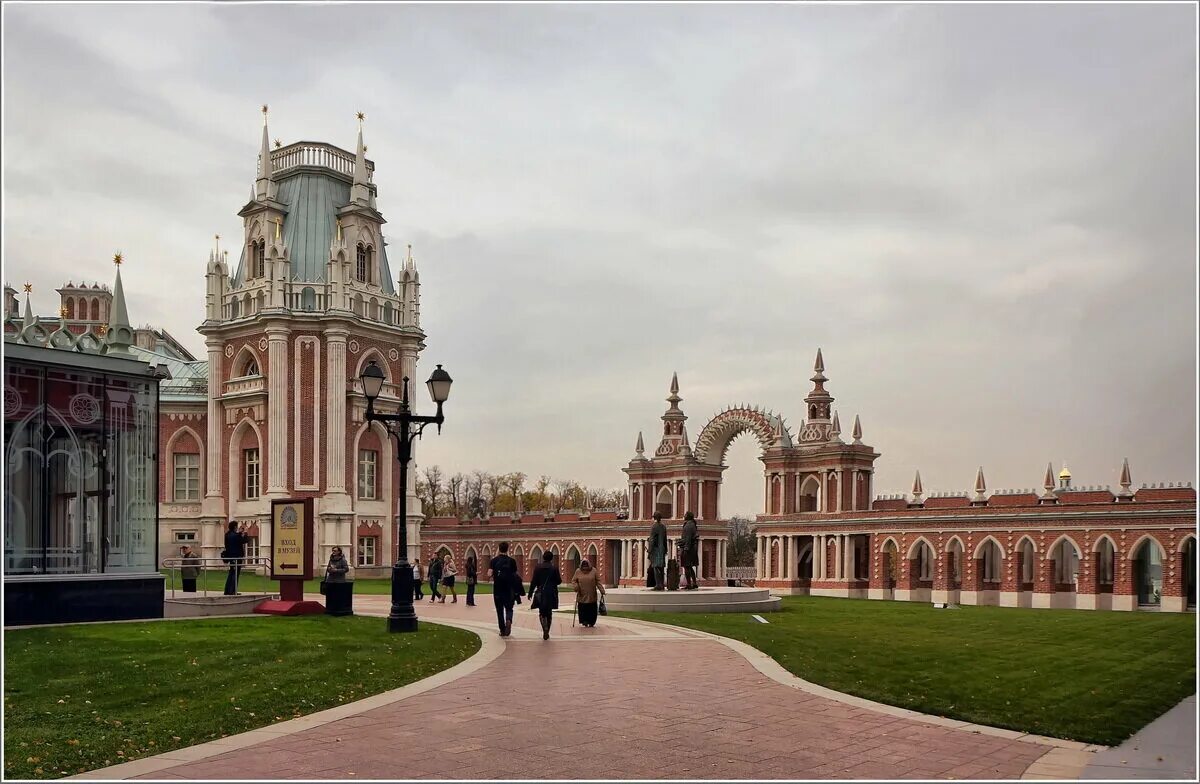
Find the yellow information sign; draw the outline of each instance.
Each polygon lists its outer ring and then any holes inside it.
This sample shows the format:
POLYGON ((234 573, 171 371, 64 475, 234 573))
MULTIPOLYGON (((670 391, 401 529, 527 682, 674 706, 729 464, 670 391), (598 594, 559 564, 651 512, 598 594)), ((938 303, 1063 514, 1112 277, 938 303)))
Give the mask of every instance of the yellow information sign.
POLYGON ((313 575, 312 552, 313 521, 312 514, 312 499, 277 499, 272 501, 272 534, 271 545, 272 579, 311 579, 313 575))

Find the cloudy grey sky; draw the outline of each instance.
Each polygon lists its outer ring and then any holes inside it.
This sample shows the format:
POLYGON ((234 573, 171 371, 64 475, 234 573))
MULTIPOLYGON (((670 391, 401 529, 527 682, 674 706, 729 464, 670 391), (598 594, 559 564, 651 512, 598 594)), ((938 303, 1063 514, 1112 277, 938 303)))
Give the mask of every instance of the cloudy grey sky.
MULTIPOLYGON (((877 490, 905 491, 919 467, 927 490, 966 489, 982 463, 992 488, 1039 485, 1047 460, 1068 462, 1079 483, 1116 483, 1122 456, 1129 456, 1136 482, 1191 480, 1196 470, 1195 6, 293 6, 283 5, 57 6, 4 4, 4 252, 8 282, 33 281, 39 311, 54 312, 53 289, 68 279, 111 279, 110 253, 125 250, 124 274, 133 320, 162 325, 200 354, 204 265, 214 232, 234 237, 254 169, 263 102, 271 104, 271 136, 353 145, 356 109, 367 112, 366 135, 392 248, 412 242, 422 271, 426 369, 441 361, 456 379, 444 435, 425 439, 420 457, 450 470, 515 470, 619 487, 639 429, 654 448, 671 373, 678 370, 691 436, 727 402, 770 406, 798 424, 818 345, 846 431, 856 412, 878 452, 877 490)), ((723 513, 761 511, 761 473, 748 436, 732 447, 723 513)))

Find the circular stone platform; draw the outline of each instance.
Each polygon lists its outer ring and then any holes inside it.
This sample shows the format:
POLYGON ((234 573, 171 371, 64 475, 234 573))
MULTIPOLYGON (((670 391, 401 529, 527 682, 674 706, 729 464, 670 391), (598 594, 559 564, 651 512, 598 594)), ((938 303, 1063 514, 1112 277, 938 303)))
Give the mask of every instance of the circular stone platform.
POLYGON ((696 590, 661 591, 639 588, 610 588, 605 595, 607 608, 611 611, 646 612, 745 613, 773 612, 781 607, 781 598, 771 596, 768 589, 744 587, 702 587, 696 590))

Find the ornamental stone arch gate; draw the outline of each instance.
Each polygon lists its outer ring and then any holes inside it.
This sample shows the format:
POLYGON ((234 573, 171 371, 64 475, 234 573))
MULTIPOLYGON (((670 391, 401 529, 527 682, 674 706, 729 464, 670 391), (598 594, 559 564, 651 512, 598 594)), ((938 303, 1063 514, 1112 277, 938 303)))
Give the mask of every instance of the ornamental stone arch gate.
POLYGON ((647 457, 642 434, 638 436, 635 456, 623 470, 629 477, 629 520, 650 520, 657 511, 667 520, 682 520, 686 512, 692 512, 698 520, 716 522, 719 518, 720 487, 727 451, 733 439, 747 432, 757 440, 764 469, 763 511, 759 519, 810 512, 866 511, 871 506, 873 463, 881 455, 863 443, 857 416, 850 444, 842 439, 840 418, 832 406, 834 399, 825 388, 824 361, 818 348, 811 389, 804 399, 806 416, 794 434, 783 416, 761 406, 744 404, 725 406, 702 427, 693 447, 689 439, 677 375, 672 378, 667 410, 662 416, 662 438, 652 457, 647 457))

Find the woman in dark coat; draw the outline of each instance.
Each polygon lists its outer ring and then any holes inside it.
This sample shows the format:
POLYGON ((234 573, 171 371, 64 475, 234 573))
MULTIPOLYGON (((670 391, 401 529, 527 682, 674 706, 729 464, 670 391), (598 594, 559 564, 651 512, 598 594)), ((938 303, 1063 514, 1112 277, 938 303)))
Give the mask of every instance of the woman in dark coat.
POLYGON ((245 544, 248 537, 245 531, 244 525, 240 526, 236 520, 231 520, 228 525, 228 529, 225 535, 225 548, 222 555, 229 568, 224 593, 226 595, 236 595, 240 569, 245 557, 245 544))
POLYGON ((546 552, 543 556, 543 562, 535 569, 530 581, 529 590, 530 599, 537 592, 539 596, 537 604, 544 640, 548 640, 552 619, 552 611, 558 608, 558 587, 562 582, 561 574, 558 568, 553 562, 554 553, 546 552))
POLYGON ((466 572, 467 589, 466 604, 469 606, 475 606, 474 598, 477 581, 477 564, 475 556, 471 555, 467 559, 465 570, 466 572))

